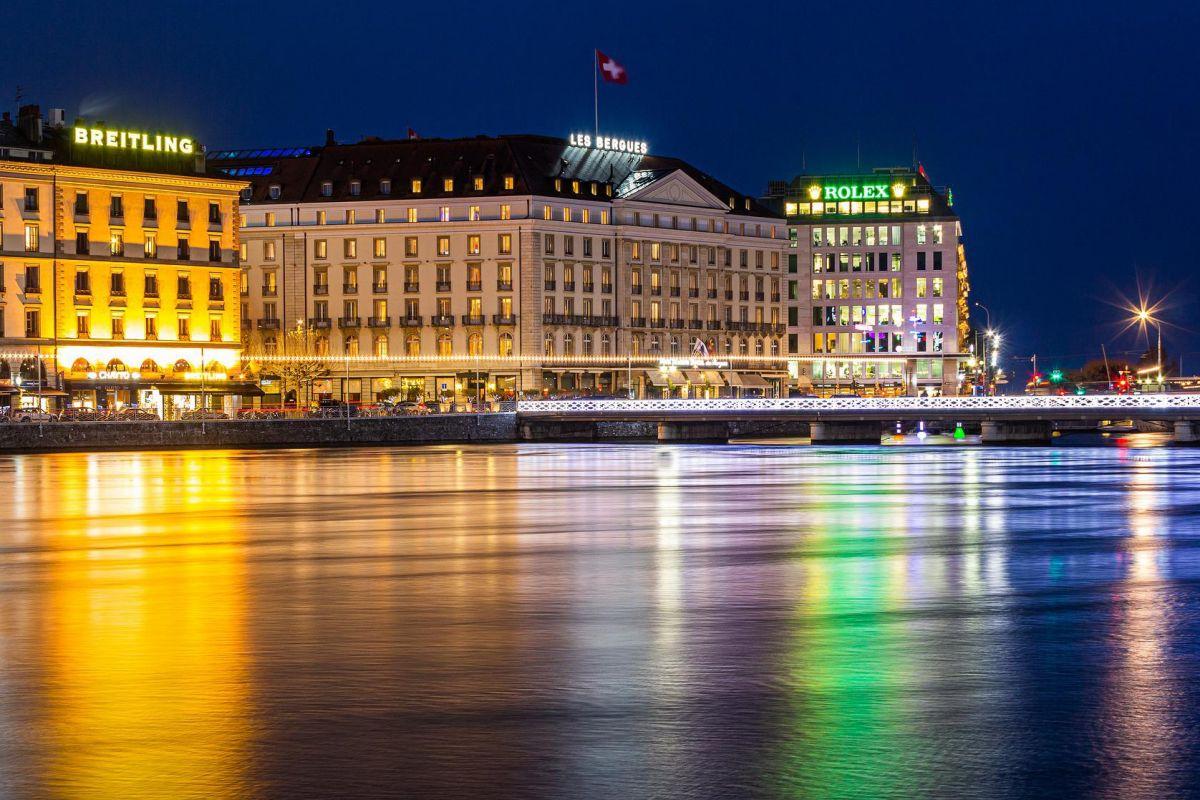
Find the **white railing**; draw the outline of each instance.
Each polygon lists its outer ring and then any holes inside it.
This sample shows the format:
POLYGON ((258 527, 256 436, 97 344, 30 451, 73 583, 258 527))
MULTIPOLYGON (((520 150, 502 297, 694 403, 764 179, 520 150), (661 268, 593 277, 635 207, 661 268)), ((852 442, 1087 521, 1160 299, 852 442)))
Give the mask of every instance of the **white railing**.
POLYGON ((707 399, 590 400, 583 399, 518 402, 518 413, 525 416, 664 414, 698 414, 718 412, 784 412, 809 413, 898 412, 902 413, 923 412, 989 411, 1008 412, 1112 412, 1117 418, 1130 412, 1147 411, 1196 412, 1200 417, 1200 394, 1140 394, 1136 395, 994 396, 861 398, 707 399))

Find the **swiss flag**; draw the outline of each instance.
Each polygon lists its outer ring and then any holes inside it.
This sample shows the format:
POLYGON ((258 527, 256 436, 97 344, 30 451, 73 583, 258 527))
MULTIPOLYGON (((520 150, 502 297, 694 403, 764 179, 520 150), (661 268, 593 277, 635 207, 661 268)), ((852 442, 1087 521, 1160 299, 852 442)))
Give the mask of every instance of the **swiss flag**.
POLYGON ((620 64, 600 51, 596 49, 597 65, 601 75, 606 82, 621 84, 626 84, 628 78, 626 69, 620 64))

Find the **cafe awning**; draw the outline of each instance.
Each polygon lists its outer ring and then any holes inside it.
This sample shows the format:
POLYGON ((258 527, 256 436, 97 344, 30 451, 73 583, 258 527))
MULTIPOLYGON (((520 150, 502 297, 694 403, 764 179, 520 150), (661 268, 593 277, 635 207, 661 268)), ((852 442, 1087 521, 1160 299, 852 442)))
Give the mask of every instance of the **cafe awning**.
POLYGON ((699 370, 683 370, 683 374, 687 382, 694 385, 703 385, 705 382, 703 373, 699 370))
POLYGON ((644 374, 648 383, 658 386, 665 387, 669 386, 666 374, 658 370, 645 370, 644 374))
POLYGON ((742 386, 745 388, 755 389, 770 388, 770 384, 757 373, 745 373, 740 375, 742 382, 742 386))
POLYGON ((702 371, 705 378, 704 383, 710 386, 716 387, 720 387, 725 385, 720 373, 715 370, 705 370, 702 371))

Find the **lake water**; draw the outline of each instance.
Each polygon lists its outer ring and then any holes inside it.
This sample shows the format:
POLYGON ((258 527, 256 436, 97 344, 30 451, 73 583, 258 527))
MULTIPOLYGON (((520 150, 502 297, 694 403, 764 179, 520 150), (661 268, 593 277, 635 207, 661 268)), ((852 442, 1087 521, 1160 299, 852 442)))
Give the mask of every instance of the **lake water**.
POLYGON ((0 457, 5 513, 0 532, 0 796, 75 798, 643 798, 1176 797, 1195 791, 1200 750, 1200 450, 1128 448, 825 448, 738 444, 729 446, 567 445, 25 455, 0 457))

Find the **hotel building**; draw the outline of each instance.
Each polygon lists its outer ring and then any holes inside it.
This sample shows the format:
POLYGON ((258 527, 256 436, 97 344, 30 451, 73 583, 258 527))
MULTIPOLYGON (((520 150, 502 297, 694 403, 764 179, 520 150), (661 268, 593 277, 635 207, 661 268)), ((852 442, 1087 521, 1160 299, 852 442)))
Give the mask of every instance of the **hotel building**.
POLYGON ((111 409, 135 406, 169 417, 198 406, 206 398, 215 406, 256 388, 239 382, 240 360, 238 238, 238 193, 245 182, 206 175, 202 152, 190 138, 86 124, 66 125, 59 109, 43 119, 37 106, 24 106, 15 123, 7 113, 0 122, 0 361, 0 391, 10 395, 10 404, 54 409, 66 405, 111 409))
POLYGON ((790 245, 788 261, 788 350, 795 356, 789 369, 799 390, 826 394, 852 390, 867 395, 916 394, 956 394, 959 390, 959 369, 966 364, 969 284, 961 228, 950 190, 933 187, 922 169, 891 168, 851 175, 801 175, 789 182, 772 182, 764 202, 787 216, 790 245))
POLYGON ((272 402, 271 358, 298 352, 334 356, 327 373, 311 382, 315 397, 371 402, 390 389, 405 398, 438 399, 569 393, 706 396, 781 392, 786 384, 784 258, 789 251, 783 218, 680 159, 651 155, 645 143, 578 135, 565 139, 529 135, 336 143, 330 131, 324 146, 210 152, 209 170, 251 183, 241 201, 242 322, 250 358, 262 356, 266 402, 272 402), (685 358, 703 350, 710 359, 694 369, 659 369, 658 359, 685 358))

